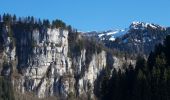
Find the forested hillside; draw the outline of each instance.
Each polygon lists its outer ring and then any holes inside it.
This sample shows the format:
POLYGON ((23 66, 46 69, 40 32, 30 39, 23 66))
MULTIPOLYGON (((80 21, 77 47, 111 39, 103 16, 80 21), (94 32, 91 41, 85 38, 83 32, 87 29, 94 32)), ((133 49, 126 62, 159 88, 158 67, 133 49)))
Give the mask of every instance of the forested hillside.
POLYGON ((155 48, 154 52, 151 52, 148 58, 149 59, 146 59, 141 56, 140 55, 137 59, 136 66, 134 66, 130 64, 127 69, 123 73, 120 69, 119 71, 114 70, 111 78, 106 74, 102 81, 101 93, 100 97, 101 95, 102 100, 169 100, 170 98, 170 49, 170 36, 168 35, 164 41, 164 45, 160 44, 155 46, 155 48))

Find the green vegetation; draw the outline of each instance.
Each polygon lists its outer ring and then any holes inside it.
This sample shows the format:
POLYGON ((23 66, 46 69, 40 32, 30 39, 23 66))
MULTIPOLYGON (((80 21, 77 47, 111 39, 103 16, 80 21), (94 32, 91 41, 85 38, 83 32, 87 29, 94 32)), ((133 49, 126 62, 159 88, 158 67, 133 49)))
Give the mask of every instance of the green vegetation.
POLYGON ((85 54, 86 58, 85 65, 82 69, 82 70, 81 74, 82 73, 80 76, 81 78, 84 74, 83 73, 84 73, 86 69, 88 69, 89 64, 92 59, 92 56, 95 54, 99 54, 102 50, 103 48, 104 50, 104 45, 95 39, 94 38, 84 37, 79 33, 74 31, 75 32, 69 32, 68 42, 69 44, 68 56, 71 58, 73 58, 73 59, 80 56, 81 54, 81 52, 83 49, 86 50, 85 54))
POLYGON ((71 57, 80 56, 81 52, 81 50, 85 49, 86 51, 86 53, 88 57, 91 56, 96 53, 100 53, 102 50, 103 48, 104 50, 104 45, 100 42, 95 39, 96 38, 85 37, 83 36, 79 33, 75 31, 71 31, 73 32, 69 32, 68 42, 69 44, 69 51, 68 55, 71 57))
MULTIPOLYGON (((8 14, 4 14, 2 17, 0 14, 0 22, 1 22, 5 25, 14 27, 12 26, 14 25, 18 25, 22 27, 26 30, 32 29, 45 27, 46 28, 51 28, 49 27, 56 28, 61 28, 66 29, 70 31, 72 30, 72 27, 61 20, 57 19, 52 21, 52 23, 50 23, 50 21, 46 19, 43 20, 32 17, 34 16, 23 17, 25 18, 21 17, 23 18, 19 17, 16 17, 16 15, 11 15, 7 13, 8 14)), ((11 36, 11 34, 13 33, 9 32, 10 36, 11 36)))
POLYGON ((14 95, 12 85, 10 79, 0 76, 0 100, 14 100, 14 95))
POLYGON ((62 28, 66 29, 66 24, 61 20, 56 19, 56 21, 55 19, 52 23, 52 27, 57 28, 62 28))
POLYGON ((138 57, 137 60, 135 68, 131 65, 129 65, 125 72, 118 71, 118 72, 114 70, 111 78, 108 78, 108 76, 103 77, 102 82, 100 94, 101 94, 100 98, 104 100, 170 100, 170 52, 169 54, 170 48, 170 36, 167 36, 164 42, 164 45, 160 44, 155 47, 155 51, 150 53, 150 54, 147 61, 143 57, 138 57))
POLYGON ((71 91, 68 95, 68 99, 71 100, 75 100, 76 97, 74 93, 72 92, 71 91))

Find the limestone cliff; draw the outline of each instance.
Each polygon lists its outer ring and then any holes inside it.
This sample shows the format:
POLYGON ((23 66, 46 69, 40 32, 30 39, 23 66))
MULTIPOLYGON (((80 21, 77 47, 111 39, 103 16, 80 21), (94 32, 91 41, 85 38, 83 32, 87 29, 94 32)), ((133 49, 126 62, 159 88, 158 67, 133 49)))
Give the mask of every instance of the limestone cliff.
MULTIPOLYGON (((67 30, 59 28, 60 29, 52 28, 43 28, 28 30, 23 30, 16 27, 8 28, 10 27, 4 26, 1 31, 3 40, 3 49, 1 53, 1 65, 3 66, 4 63, 11 65, 10 67, 2 68, 0 70, 3 75, 12 77, 13 84, 17 92, 24 94, 30 92, 36 94, 39 98, 43 98, 51 96, 58 96, 66 99, 68 96, 73 95, 80 98, 89 98, 94 99, 95 97, 94 92, 95 82, 98 77, 101 73, 101 71, 107 67, 107 52, 103 50, 90 54, 91 58, 87 65, 87 48, 81 49, 80 54, 76 56, 71 57, 68 55, 69 49, 69 45, 68 36, 69 32, 67 30), (12 36, 8 35, 12 32, 12 36)), ((112 57, 113 63, 113 67, 118 68, 122 65, 121 61, 116 57, 112 57)))

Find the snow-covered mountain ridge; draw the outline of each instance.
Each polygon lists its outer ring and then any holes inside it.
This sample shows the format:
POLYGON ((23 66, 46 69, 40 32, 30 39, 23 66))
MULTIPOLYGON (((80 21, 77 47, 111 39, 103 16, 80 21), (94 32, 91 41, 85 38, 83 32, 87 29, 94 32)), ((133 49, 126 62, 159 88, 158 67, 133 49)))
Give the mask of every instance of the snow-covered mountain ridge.
POLYGON ((169 29, 168 27, 164 27, 156 24, 144 22, 139 22, 135 21, 131 23, 129 27, 124 29, 125 30, 121 30, 115 29, 117 30, 112 30, 100 32, 92 32, 84 33, 85 36, 95 37, 98 40, 103 42, 107 47, 111 48, 115 48, 122 51, 122 50, 125 51, 139 53, 139 51, 142 51, 144 53, 149 53, 154 48, 155 44, 162 43, 166 35, 168 35, 169 31, 169 29))
POLYGON ((141 22, 136 21, 132 22, 132 23, 129 28, 132 29, 144 29, 149 27, 154 29, 159 28, 165 29, 165 27, 155 24, 146 22, 141 22))
POLYGON ((159 25, 145 22, 141 22, 136 21, 132 22, 128 28, 122 29, 114 29, 106 31, 99 32, 95 31, 84 33, 85 36, 92 36, 98 38, 100 40, 105 40, 114 41, 117 39, 115 38, 120 38, 129 33, 130 30, 144 30, 148 28, 157 29, 165 30, 166 28, 167 27, 163 27, 159 25))

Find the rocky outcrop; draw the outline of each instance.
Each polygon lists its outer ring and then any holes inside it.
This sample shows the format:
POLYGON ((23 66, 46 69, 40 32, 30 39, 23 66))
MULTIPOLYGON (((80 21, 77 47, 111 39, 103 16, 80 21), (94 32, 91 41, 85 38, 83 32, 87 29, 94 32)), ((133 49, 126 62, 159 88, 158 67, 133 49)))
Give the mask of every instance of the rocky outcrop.
MULTIPOLYGON (((97 78, 97 76, 99 76, 101 71, 106 67, 106 53, 107 52, 103 51, 99 54, 94 54, 92 57, 92 59, 87 70, 84 72, 84 76, 79 79, 78 84, 79 88, 78 86, 78 91, 79 95, 84 95, 84 94, 88 96, 90 95, 88 94, 92 94, 89 96, 93 97, 94 96, 93 92, 94 88, 94 83, 97 78)), ((79 66, 82 67, 84 66, 79 66)))
POLYGON ((4 42, 2 43, 0 43, 0 44, 2 51, 0 53, 0 66, 4 66, 2 67, 4 68, 0 67, 0 71, 2 75, 7 76, 11 74, 12 66, 13 61, 16 60, 16 47, 14 45, 14 41, 13 37, 8 36, 10 30, 9 30, 7 26, 5 27, 3 27, 1 31, 1 33, 4 33, 2 34, 1 35, 1 36, 4 42))
MULTIPOLYGON (((87 58, 87 52, 86 48, 81 50, 80 55, 73 57, 68 56, 69 47, 68 38, 68 31, 63 29, 58 29, 54 28, 54 29, 49 28, 45 29, 34 29, 31 31, 27 31, 17 30, 13 29, 14 33, 13 37, 8 37, 8 28, 3 29, 3 34, 4 44, 3 59, 5 58, 8 63, 15 61, 16 63, 16 68, 19 74, 17 78, 13 76, 13 84, 17 92, 23 93, 32 92, 36 94, 40 98, 44 98, 50 96, 57 96, 61 97, 65 99, 71 94, 78 97, 86 97, 94 99, 95 95, 94 94, 94 83, 102 70, 106 67, 107 63, 107 58, 106 51, 102 50, 101 52, 96 52, 91 55, 91 59, 89 63, 86 62, 87 58)), ((113 65, 117 69, 120 62, 119 58, 113 57, 114 62, 113 65)), ((12 70, 9 67, 8 70, 12 70)), ((7 72, 6 75, 10 75, 7 72)))

